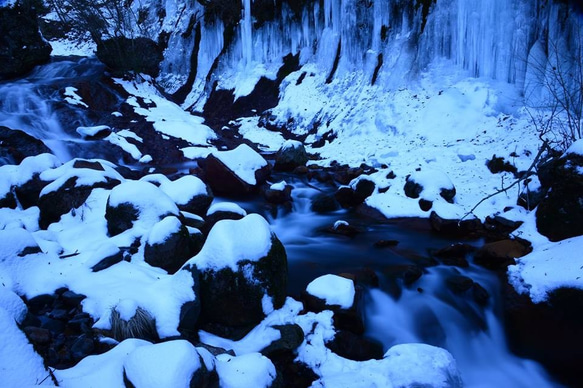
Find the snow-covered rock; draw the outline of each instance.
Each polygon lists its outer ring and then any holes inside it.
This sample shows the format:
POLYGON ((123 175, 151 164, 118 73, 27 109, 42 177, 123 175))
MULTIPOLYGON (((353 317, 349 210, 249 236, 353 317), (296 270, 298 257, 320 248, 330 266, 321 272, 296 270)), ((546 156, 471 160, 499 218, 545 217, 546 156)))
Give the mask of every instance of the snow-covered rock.
POLYGON ((184 267, 195 266, 200 272, 200 283, 201 317, 202 327, 212 332, 217 331, 229 336, 240 336, 248 331, 264 317, 264 298, 269 297, 274 308, 280 308, 285 302, 287 278, 287 260, 285 250, 277 238, 271 231, 268 223, 258 214, 250 214, 239 220, 221 220, 212 228, 200 253, 187 262, 184 267))
POLYGON ((170 273, 174 273, 191 257, 197 253, 195 245, 195 241, 190 238, 190 234, 188 230, 177 217, 172 215, 166 217, 157 223, 153 225, 148 235, 144 253, 144 259, 150 265, 162 268, 170 273))
POLYGON ((318 278, 309 283, 306 289, 307 293, 324 301, 326 305, 333 306, 338 306, 344 309, 348 309, 352 307, 354 303, 355 291, 354 282, 349 279, 335 275, 328 274, 318 278))
POLYGON ((276 370, 272 362, 266 357, 258 353, 250 353, 235 357, 225 354, 217 356, 216 368, 219 376, 220 386, 224 388, 244 388, 248 387, 267 388, 271 387, 276 377, 276 370))
POLYGON ((240 195, 249 193, 266 180, 269 173, 270 167, 265 159, 245 143, 230 151, 216 151, 209 155, 204 161, 203 167, 206 174, 206 180, 211 187, 213 192, 228 195, 240 195))
POLYGON ((205 215, 212 202, 213 198, 212 192, 200 178, 192 175, 186 175, 174 181, 165 182, 160 185, 160 189, 166 193, 177 205, 180 210, 196 214, 200 216, 205 215))

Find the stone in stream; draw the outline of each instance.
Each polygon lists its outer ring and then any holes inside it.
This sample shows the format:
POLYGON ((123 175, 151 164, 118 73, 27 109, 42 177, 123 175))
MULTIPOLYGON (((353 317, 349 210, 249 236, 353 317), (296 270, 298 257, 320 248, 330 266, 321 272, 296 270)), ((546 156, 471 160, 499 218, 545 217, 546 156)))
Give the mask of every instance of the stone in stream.
POLYGON ((9 128, 4 126, 0 126, 0 165, 9 164, 20 164, 26 157, 33 156, 45 153, 51 153, 51 151, 41 140, 29 135, 23 131, 9 128))
POLYGON ((144 260, 150 265, 161 268, 170 273, 174 273, 191 257, 196 253, 194 245, 195 241, 191 239, 191 236, 188 230, 176 216, 168 216, 157 223, 153 225, 149 232, 144 251, 144 260))
POLYGON ((261 321, 267 313, 282 306, 287 295, 287 257, 283 245, 270 230, 269 225, 262 217, 256 214, 250 214, 239 220, 221 220, 212 228, 200 253, 187 262, 183 268, 195 268, 199 271, 201 312, 198 324, 201 329, 230 338, 240 338, 261 321))
POLYGON ((275 159, 274 169, 282 171, 291 171, 298 167, 303 166, 308 162, 308 156, 302 143, 298 141, 288 140, 282 144, 280 149, 277 153, 275 159))
POLYGON ((529 243, 521 239, 515 239, 513 240, 507 239, 486 244, 477 250, 474 259, 475 263, 489 269, 496 270, 505 270, 510 265, 515 264, 515 259, 523 256, 531 252, 532 250, 529 243))

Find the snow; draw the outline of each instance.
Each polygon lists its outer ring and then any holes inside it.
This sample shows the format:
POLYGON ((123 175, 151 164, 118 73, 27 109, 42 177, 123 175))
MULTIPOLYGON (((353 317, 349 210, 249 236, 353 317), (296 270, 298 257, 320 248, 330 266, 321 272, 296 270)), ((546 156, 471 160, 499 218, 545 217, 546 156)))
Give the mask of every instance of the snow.
POLYGON ((4 310, 18 325, 22 322, 26 316, 28 310, 25 304, 21 298, 16 294, 10 290, 4 285, 0 285, 0 309, 4 309, 4 310))
POLYGON ((272 190, 279 191, 283 191, 287 185, 286 181, 281 181, 270 185, 270 189, 272 190))
POLYGON ((82 136, 84 138, 95 136, 97 134, 102 131, 108 131, 112 129, 108 126, 104 125, 97 125, 99 126, 85 127, 83 126, 77 127, 76 132, 82 136))
POLYGON ((583 155, 583 139, 578 139, 580 140, 575 141, 567 150, 565 153, 566 155, 568 154, 572 154, 583 155))
POLYGON ((216 369, 219 376, 219 380, 221 388, 244 388, 249 387, 266 388, 270 387, 276 376, 276 371, 274 366, 268 358, 258 353, 250 353, 235 357, 226 354, 222 354, 217 357, 216 369))
POLYGON ((126 138, 118 133, 112 133, 104 139, 110 143, 119 147, 128 154, 135 160, 141 161, 143 155, 142 153, 135 144, 128 142, 126 138))
POLYGON ((214 132, 207 126, 203 124, 204 118, 193 115, 184 110, 179 106, 164 98, 160 94, 152 83, 147 81, 141 82, 136 81, 132 82, 118 79, 115 81, 122 86, 132 95, 127 100, 128 104, 134 107, 134 111, 138 114, 145 117, 147 121, 152 122, 155 129, 162 134, 185 140, 193 145, 207 145, 209 141, 216 138, 214 132), (133 95, 145 97, 154 105, 149 108, 145 108, 141 107, 133 95))
POLYGON ((207 212, 207 217, 217 212, 228 212, 238 214, 242 216, 246 216, 247 212, 237 204, 233 202, 214 202, 209 208, 207 212))
POLYGON ((44 368, 43 359, 36 353, 24 334, 17 325, 12 313, 6 310, 2 304, 0 304, 0 339, 1 346, 0 347, 0 374, 2 377, 2 385, 8 387, 20 387, 42 385, 53 385, 52 381, 49 376, 49 372, 44 368))
POLYGON ((239 220, 220 220, 213 226, 201 251, 184 265, 195 264, 199 269, 203 270, 207 269, 218 270, 225 268, 229 268, 236 272, 238 263, 243 260, 256 261, 266 256, 271 247, 272 234, 269 225, 265 219, 257 214, 250 214, 239 220))
POLYGON ((441 189, 454 189, 454 185, 445 173, 441 171, 433 169, 423 169, 420 171, 416 171, 410 174, 409 180, 419 184, 423 187, 423 189, 420 195, 422 198, 433 201, 439 198, 441 189))
POLYGON ((153 345, 139 347, 132 351, 125 360, 124 365, 124 369, 127 376, 133 385, 137 387, 170 388, 191 387, 190 383, 193 373, 200 369, 201 365, 201 359, 194 346, 189 342, 185 340, 175 340, 153 345))
POLYGON ((228 151, 216 151, 211 154, 224 164, 228 169, 232 171, 242 180, 250 185, 256 185, 255 171, 256 171, 267 165, 267 161, 259 154, 246 144, 241 144, 235 149, 228 151))
POLYGON ((178 205, 184 205, 186 204, 197 195, 207 195, 207 188, 205 183, 198 177, 191 175, 188 175, 181 177, 174 181, 163 182, 160 186, 160 189, 164 192, 178 205))
POLYGON ((549 293, 559 288, 572 288, 583 289, 583 260, 580 253, 583 246, 583 237, 578 236, 555 243, 550 243, 541 246, 531 253, 523 257, 516 259, 516 265, 508 266, 508 273, 509 281, 518 292, 529 295, 533 302, 538 303, 548 300, 549 293))
MULTIPOLYGON (((63 93, 65 97, 65 101, 72 105, 74 105, 79 106, 84 108, 88 108, 88 106, 77 93, 78 89, 74 87, 66 87, 64 93, 63 93)), ((77 132, 81 134, 78 127, 77 132)))
POLYGON ((317 278, 308 284, 306 290, 309 294, 325 301, 327 305, 331 306, 336 305, 344 309, 348 309, 352 307, 354 303, 355 292, 354 283, 352 280, 335 275, 328 274, 317 278))
POLYGON ((182 224, 179 219, 175 216, 168 216, 163 219, 157 223, 152 227, 148 236, 148 245, 163 244, 170 236, 179 232, 182 226, 182 224))
POLYGON ((277 151, 285 141, 281 134, 277 132, 266 131, 265 129, 258 126, 259 117, 251 117, 247 118, 243 118, 236 120, 235 124, 239 125, 238 132, 246 139, 256 144, 262 151, 271 152, 277 151))
POLYGON ((123 387, 124 383, 123 376, 125 359, 137 349, 141 347, 152 346, 149 342, 138 339, 126 339, 107 352, 102 354, 89 356, 80 361, 77 365, 68 369, 60 370, 55 370, 55 375, 59 382, 59 386, 67 388, 85 387, 87 388, 110 387, 123 387))
POLYGON ((388 371, 391 381, 395 387, 429 386, 437 388, 460 387, 463 385, 461 379, 456 363, 451 354, 443 349, 424 344, 403 344, 394 346, 385 353, 384 358, 387 361, 388 371), (410 372, 415 370, 415 374, 410 372))

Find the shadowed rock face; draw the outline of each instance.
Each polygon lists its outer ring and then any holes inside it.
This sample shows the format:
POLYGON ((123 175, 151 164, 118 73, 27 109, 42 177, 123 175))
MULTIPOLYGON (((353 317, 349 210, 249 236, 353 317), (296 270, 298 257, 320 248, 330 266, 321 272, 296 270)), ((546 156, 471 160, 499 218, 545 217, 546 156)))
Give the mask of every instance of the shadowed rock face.
POLYGON ((162 51, 156 43, 150 39, 141 37, 133 39, 122 37, 115 37, 98 43, 96 55, 115 75, 122 75, 127 72, 132 71, 147 74, 156 77, 159 72, 159 65, 163 58, 162 51))
POLYGON ((37 65, 45 63, 49 61, 52 49, 49 43, 44 40, 39 31, 39 27, 36 12, 19 5, 12 7, 0 8, 0 80, 17 77, 25 74, 30 71, 37 65))

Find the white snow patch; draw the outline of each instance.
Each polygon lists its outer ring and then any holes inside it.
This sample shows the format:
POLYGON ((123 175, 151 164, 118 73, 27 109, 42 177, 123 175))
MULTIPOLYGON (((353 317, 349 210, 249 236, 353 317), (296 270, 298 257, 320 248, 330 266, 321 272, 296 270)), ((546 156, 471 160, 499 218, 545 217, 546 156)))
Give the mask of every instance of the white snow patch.
POLYGON ((82 136, 84 138, 92 137, 96 135, 100 132, 103 131, 108 131, 112 129, 108 126, 104 125, 99 125, 97 126, 87 127, 83 126, 77 127, 76 132, 82 136))
POLYGON ((209 208, 207 212, 207 217, 217 212, 229 212, 241 215, 242 216, 246 216, 247 212, 239 205, 233 202, 214 202, 209 208))
POLYGON ((179 232, 182 228, 182 224, 179 219, 175 216, 168 216, 163 219, 157 223, 152 227, 148 236, 148 244, 151 245, 161 244, 165 242, 170 236, 179 232))
POLYGON ((207 188, 205 183, 198 177, 191 175, 186 175, 174 181, 165 182, 160 185, 160 189, 166 193, 177 205, 185 205, 196 196, 201 195, 207 195, 207 188))
POLYGON ((77 93, 78 89, 74 87, 66 87, 64 92, 63 93, 65 97, 65 101, 70 104, 73 105, 80 106, 84 108, 88 108, 88 106, 77 93))

